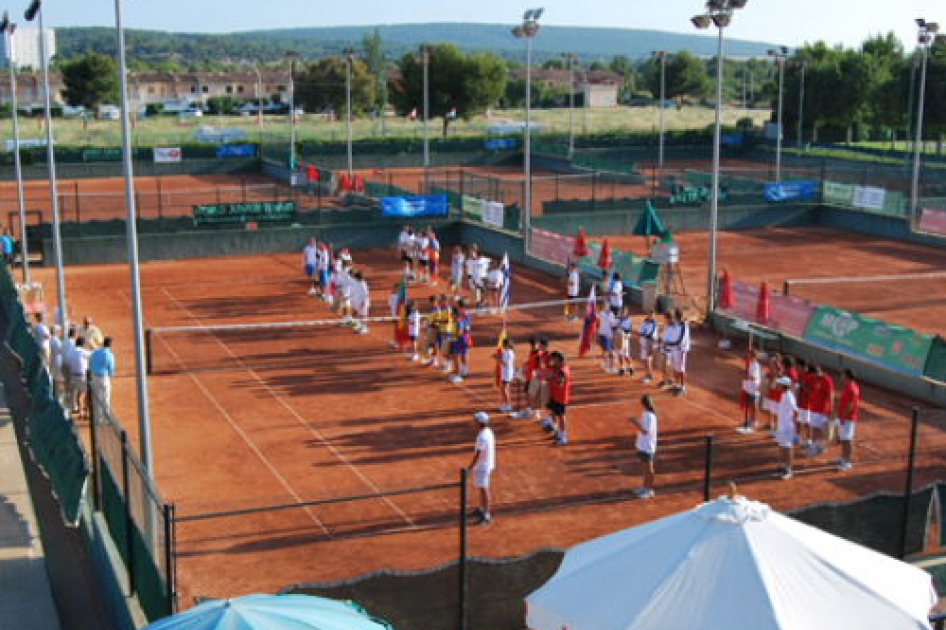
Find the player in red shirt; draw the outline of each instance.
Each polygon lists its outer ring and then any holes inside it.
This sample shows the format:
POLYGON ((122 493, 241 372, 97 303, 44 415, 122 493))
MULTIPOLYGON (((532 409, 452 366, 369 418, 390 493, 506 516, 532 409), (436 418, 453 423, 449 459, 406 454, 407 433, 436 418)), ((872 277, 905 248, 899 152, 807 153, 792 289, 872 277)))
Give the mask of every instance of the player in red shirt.
POLYGON ((810 414, 810 423, 812 434, 812 445, 806 453, 810 456, 816 456, 825 452, 825 432, 829 422, 834 404, 835 388, 833 380, 829 375, 823 372, 820 366, 812 365, 811 391, 809 400, 810 414))
POLYGON ((571 384, 570 368, 565 363, 564 356, 561 352, 555 351, 550 353, 547 374, 549 393, 549 401, 547 407, 552 415, 543 422, 543 428, 553 432, 555 436, 556 444, 561 445, 567 445, 567 406, 570 402, 571 384))
POLYGON ((800 359, 798 360, 799 370, 798 393, 797 402, 799 410, 798 419, 798 433, 805 449, 810 449, 812 445, 812 441, 810 421, 811 411, 811 396, 816 385, 817 376, 814 373, 815 365, 806 365, 804 361, 800 359))
POLYGON ((856 381, 854 372, 850 369, 845 369, 842 375, 842 390, 838 407, 839 435, 841 443, 841 457, 838 463, 838 471, 849 471, 853 466, 852 462, 854 450, 855 429, 859 418, 859 408, 861 396, 859 385, 856 381))

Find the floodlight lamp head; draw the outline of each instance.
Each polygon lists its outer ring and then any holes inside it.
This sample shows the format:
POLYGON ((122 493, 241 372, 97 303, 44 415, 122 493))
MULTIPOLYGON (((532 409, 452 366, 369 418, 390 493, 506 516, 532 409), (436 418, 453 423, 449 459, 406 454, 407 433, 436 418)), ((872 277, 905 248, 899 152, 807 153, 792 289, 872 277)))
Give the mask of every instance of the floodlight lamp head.
POLYGON ((532 19, 533 11, 532 9, 528 9, 524 12, 523 17, 523 21, 527 21, 532 19))
POLYGON ((517 26, 513 28, 512 27, 511 32, 515 37, 520 38, 522 37, 524 32, 522 26, 517 26))
POLYGON ((730 25, 732 17, 731 13, 727 13, 719 13, 712 16, 712 22, 719 28, 724 28, 730 25))
POLYGON ((544 8, 539 7, 541 8, 534 9, 533 12, 533 20, 537 20, 541 18, 541 17, 544 12, 544 8))
POLYGON ((706 5, 708 11, 720 11, 726 8, 726 0, 707 0, 706 5))
POLYGON ((918 27, 923 28, 927 25, 925 19, 921 18, 916 18, 915 21, 918 27))
POLYGON ((0 19, 0 31, 7 32, 10 26, 9 14, 5 10, 2 16, 2 19, 0 19))
POLYGON ((538 32, 540 28, 539 24, 533 21, 528 23, 524 25, 523 30, 525 37, 534 37, 538 32))
POLYGON ((939 31, 939 27, 938 23, 934 23, 931 22, 927 23, 926 28, 927 32, 934 35, 938 33, 939 31))
POLYGON ((729 4, 732 9, 741 9, 745 7, 747 3, 747 0, 729 0, 729 4))
POLYGON ((712 21, 710 16, 704 14, 692 17, 691 20, 692 24, 698 29, 708 29, 712 21))
POLYGON ((41 8, 42 0, 33 0, 25 12, 24 16, 27 21, 32 21, 35 19, 41 8))

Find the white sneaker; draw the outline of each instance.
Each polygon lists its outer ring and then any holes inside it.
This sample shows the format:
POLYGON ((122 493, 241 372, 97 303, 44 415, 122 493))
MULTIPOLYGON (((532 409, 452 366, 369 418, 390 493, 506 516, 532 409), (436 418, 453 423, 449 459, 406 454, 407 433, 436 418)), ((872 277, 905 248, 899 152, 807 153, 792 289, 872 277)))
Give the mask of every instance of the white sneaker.
POLYGON ((545 430, 550 432, 554 431, 554 425, 550 417, 545 417, 541 422, 541 427, 545 430))
POLYGON ((838 465, 838 471, 840 472, 844 472, 849 471, 853 468, 853 464, 849 462, 843 461, 838 465))
POLYGON ((388 346, 391 348, 398 348, 398 345, 396 341, 392 340, 388 342, 388 346))
POLYGON ((419 355, 415 354, 414 354, 410 357, 410 361, 415 362, 419 361, 419 355))
POLYGON ((316 295, 317 293, 317 292, 314 288, 310 288, 307 293, 309 295, 316 295))
POLYGON ((753 428, 745 426, 741 426, 736 429, 736 433, 737 432, 744 435, 752 434, 755 432, 753 428))
POLYGON ((502 413, 508 413, 512 411, 513 407, 510 405, 504 405, 499 408, 499 412, 502 413))
POLYGON ((449 382, 453 383, 454 384, 459 384, 463 382, 463 378, 458 375, 454 375, 449 378, 449 382))
POLYGON ((366 326, 361 326, 359 330, 359 334, 369 334, 369 328, 366 326))
POLYGON ((422 366, 426 367, 434 364, 434 362, 432 358, 427 358, 429 359, 425 359, 422 363, 422 366))

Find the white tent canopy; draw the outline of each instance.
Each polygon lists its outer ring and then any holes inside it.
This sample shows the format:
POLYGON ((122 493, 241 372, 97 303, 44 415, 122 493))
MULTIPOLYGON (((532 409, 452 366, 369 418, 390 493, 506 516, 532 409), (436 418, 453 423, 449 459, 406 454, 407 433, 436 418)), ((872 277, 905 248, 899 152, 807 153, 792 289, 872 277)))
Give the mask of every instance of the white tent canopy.
POLYGON ((570 549, 553 579, 528 597, 528 627, 537 630, 770 630, 842 630, 850 628, 889 630, 928 629, 927 613, 937 601, 930 576, 922 570, 778 514, 765 505, 738 497, 719 499, 686 512, 599 538, 570 549))

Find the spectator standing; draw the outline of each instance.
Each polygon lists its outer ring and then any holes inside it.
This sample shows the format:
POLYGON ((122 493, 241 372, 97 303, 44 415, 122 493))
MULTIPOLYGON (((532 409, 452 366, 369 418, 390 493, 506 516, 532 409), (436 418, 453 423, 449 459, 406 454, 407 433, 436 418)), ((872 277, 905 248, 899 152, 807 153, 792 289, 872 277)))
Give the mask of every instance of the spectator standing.
POLYGON ((513 413, 512 396, 513 381, 515 376, 515 354, 513 345, 510 339, 507 338, 503 340, 502 347, 497 357, 499 364, 499 383, 501 399, 501 406, 499 410, 502 413, 513 413))
POLYGON ((658 427, 658 419, 652 398, 648 395, 643 395, 640 400, 642 410, 639 420, 631 417, 630 421, 638 430, 635 442, 638 458, 642 464, 642 486, 633 492, 638 498, 645 499, 653 498, 655 494, 654 490, 655 476, 654 461, 657 447, 658 427))
POLYGON ((302 261, 304 273, 310 284, 308 294, 314 296, 319 293, 318 286, 318 279, 316 274, 319 264, 319 254, 318 243, 314 237, 310 237, 303 249, 302 254, 302 261))
POLYGON ((460 246, 454 246, 452 251, 451 264, 450 289, 453 293, 458 294, 462 292, 463 279, 465 270, 466 255, 460 246))
POLYGON ((103 340, 103 346, 92 353, 88 363, 92 378, 93 407, 110 412, 111 381, 115 373, 115 359, 111 350, 112 340, 109 336, 103 340))
POLYGON ((780 464, 777 472, 781 479, 788 480, 793 476, 793 451, 795 444, 796 432, 796 421, 799 414, 799 409, 792 388, 792 381, 788 376, 778 377, 776 383, 782 388, 782 393, 777 411, 777 418, 776 441, 780 451, 780 464))
POLYGON ((638 333, 640 355, 639 356, 641 361, 644 365, 646 372, 641 382, 646 385, 654 380, 653 365, 653 360, 654 354, 659 342, 659 326, 654 312, 650 311, 646 315, 639 328, 638 333))
POLYGON ((853 371, 848 368, 842 374, 842 390, 838 407, 839 437, 841 444, 841 457, 838 461, 838 470, 842 472, 851 470, 853 466, 854 444, 856 426, 859 419, 859 409, 861 397, 860 388, 853 371))
POLYGON ((84 417, 87 413, 86 381, 89 363, 90 353, 85 347, 85 341, 83 337, 78 337, 71 352, 66 358, 66 362, 69 372, 70 398, 69 402, 72 412, 84 417))
POLYGON ((567 322, 577 321, 575 301, 579 298, 580 286, 580 275, 576 263, 569 263, 567 271, 566 282, 566 289, 565 318, 567 322))
POLYGON ((53 383, 53 392, 57 400, 62 400, 63 390, 63 350, 62 329, 58 324, 54 324, 52 328, 52 332, 50 340, 50 371, 53 383))
POLYGON ((619 315, 623 307, 623 297, 624 288, 620 273, 614 272, 608 287, 607 295, 609 308, 615 317, 619 315))
POLYGON ((85 341, 85 349, 92 351, 102 346, 104 340, 104 336, 102 332, 93 322, 91 316, 86 316, 83 321, 83 325, 77 329, 77 336, 82 337, 85 341))
POLYGON ((44 315, 41 311, 34 314, 35 323, 32 328, 32 334, 36 343, 39 348, 41 356, 45 365, 50 366, 50 351, 51 353, 50 341, 51 335, 49 329, 46 325, 44 319, 44 315))
POLYGON ((60 403, 64 408, 72 410, 71 393, 71 376, 68 362, 70 357, 76 346, 77 332, 75 326, 70 326, 62 345, 62 360, 61 367, 63 382, 63 387, 60 393, 60 403))
POLYGON ((9 229, 5 229, 2 236, 0 239, 0 248, 2 248, 2 253, 5 263, 11 267, 14 263, 15 253, 15 241, 11 234, 9 229))
POLYGON ((762 370, 756 350, 750 349, 747 355, 744 376, 742 383, 742 398, 744 410, 744 424, 740 432, 746 434, 753 433, 755 429, 756 419, 762 383, 762 370))
POLYGON ((479 491, 480 505, 476 510, 478 518, 475 525, 490 523, 492 519, 490 507, 490 478, 496 464, 496 457, 495 453, 496 447, 495 436, 489 425, 490 419, 487 413, 481 411, 474 414, 474 420, 480 428, 476 438, 474 457, 467 469, 473 474, 473 486, 479 491))

